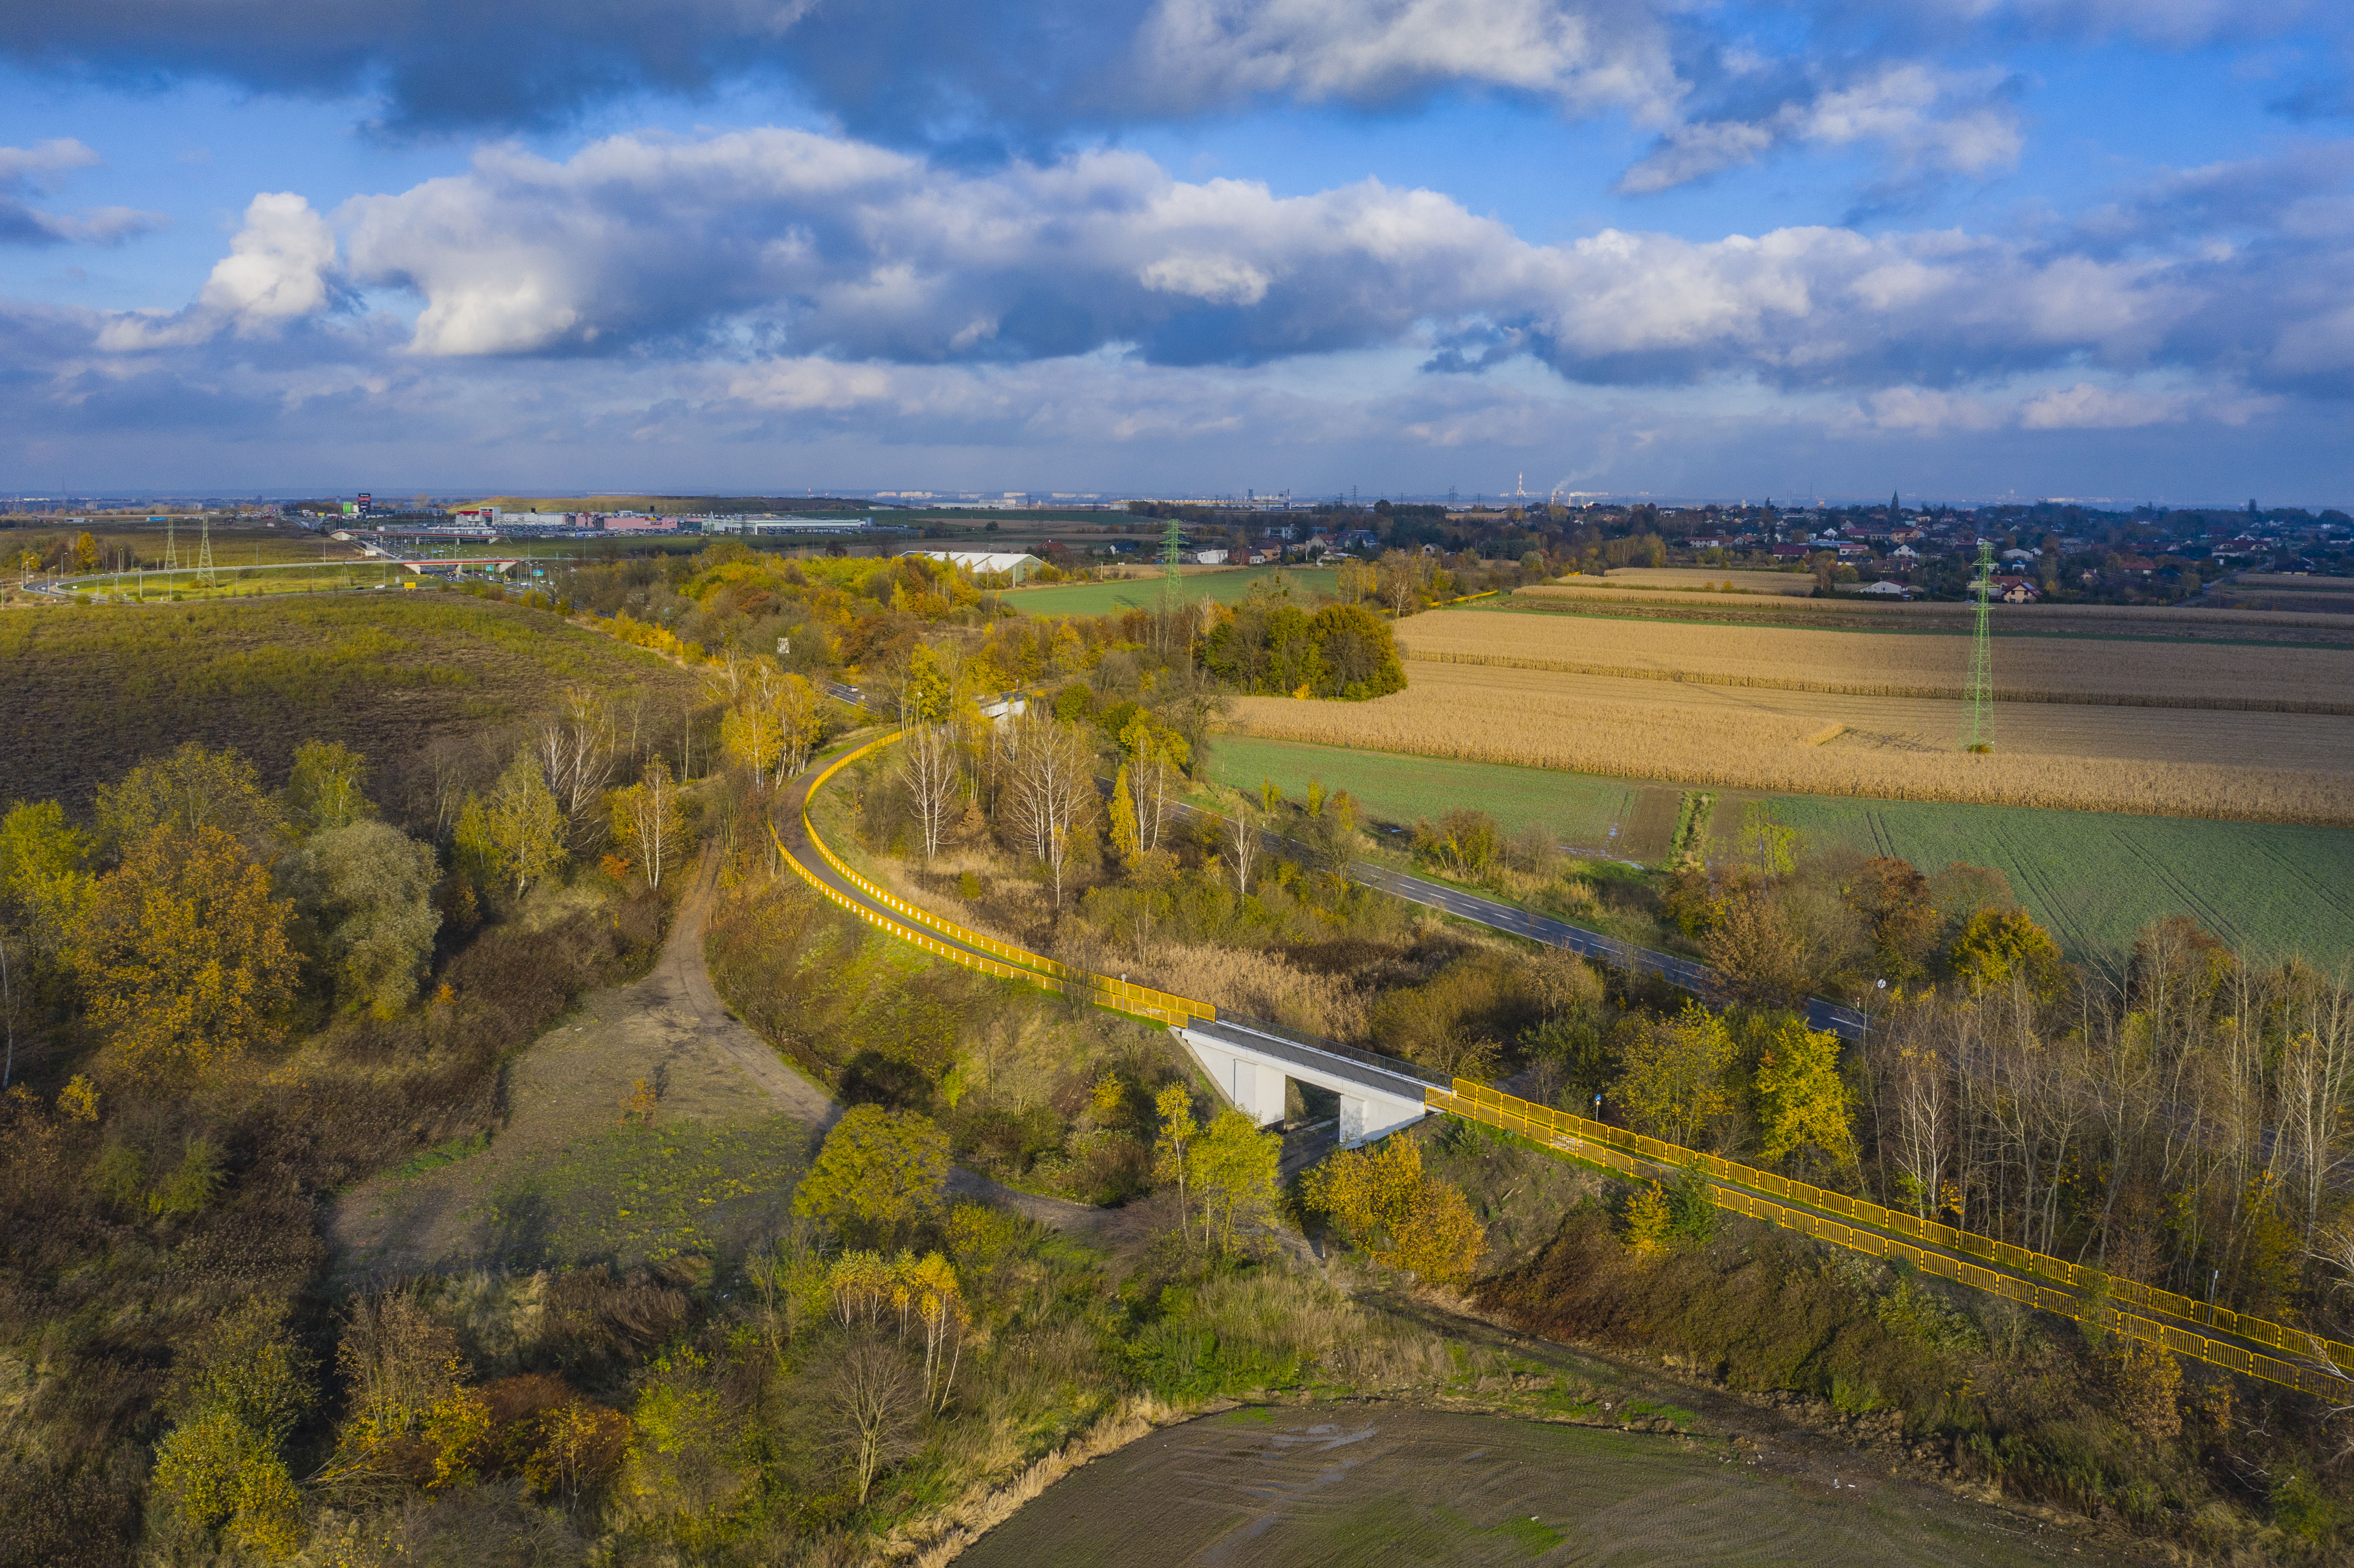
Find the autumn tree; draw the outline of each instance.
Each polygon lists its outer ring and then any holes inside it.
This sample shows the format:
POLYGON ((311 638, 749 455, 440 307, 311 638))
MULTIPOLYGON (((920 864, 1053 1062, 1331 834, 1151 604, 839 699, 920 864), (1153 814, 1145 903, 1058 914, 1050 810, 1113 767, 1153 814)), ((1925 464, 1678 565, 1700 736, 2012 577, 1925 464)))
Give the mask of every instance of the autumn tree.
POLYGON ((270 876, 225 830, 205 825, 191 832, 158 827, 131 845, 118 869, 99 879, 79 915, 71 940, 71 961, 83 980, 91 1022, 138 1074, 157 1077, 203 1070, 278 1040, 280 1016, 292 992, 298 962, 286 930, 291 904, 272 899, 270 876))
POLYGON ((1226 803, 1225 824, 1220 841, 1222 853, 1235 876, 1237 896, 1248 897, 1253 873, 1263 854, 1263 830, 1248 798, 1235 791, 1226 803))
POLYGON ((1236 1233, 1264 1222, 1272 1213, 1278 1192, 1279 1138, 1261 1132, 1249 1117, 1235 1109, 1223 1110, 1200 1135, 1190 1140, 1185 1157, 1187 1185, 1201 1207, 1205 1236, 1224 1252, 1233 1252, 1236 1233))
POLYGON ((635 859, 652 888, 658 889, 664 872, 684 850, 685 832, 677 787, 663 758, 658 756, 649 761, 638 783, 610 796, 614 836, 635 859))
MULTIPOLYGON (((539 762, 529 749, 519 750, 482 804, 475 831, 476 854, 498 880, 514 884, 514 895, 520 898, 531 885, 557 873, 566 862, 564 815, 549 788, 539 762)), ((465 815, 461 813, 461 839, 469 836, 465 815)))
POLYGON ((285 815, 295 834, 303 838, 341 829, 375 813, 361 786, 366 764, 360 754, 338 743, 313 740, 298 746, 292 771, 281 797, 285 815))
POLYGON ((848 1237, 895 1239, 938 1213, 951 1154, 946 1134, 928 1117, 866 1105, 849 1107, 830 1131, 794 1197, 794 1213, 824 1224, 848 1237))
POLYGON ((919 644, 910 652, 899 690, 899 706, 902 726, 944 724, 951 715, 955 705, 954 685, 938 653, 928 645, 919 644))
POLYGON ((1172 1084, 1162 1088, 1156 1097, 1155 1180, 1163 1182, 1173 1181, 1178 1185, 1181 1233, 1190 1239, 1190 1201, 1187 1181, 1189 1150, 1199 1131, 1190 1091, 1182 1084, 1172 1084))
POLYGON ((1969 918, 1948 952, 1951 967, 1974 991, 2007 986, 2017 980, 2045 1001, 2055 997, 2064 983, 2065 967, 2056 942, 2022 908, 1983 908, 1969 918))
POLYGON ((232 749, 214 750, 191 740, 166 757, 140 764, 113 784, 99 787, 95 815, 101 839, 118 853, 162 825, 191 833, 207 827, 221 830, 259 851, 284 835, 286 823, 282 810, 263 789, 255 765, 232 749))
POLYGON ((281 1303, 252 1298, 192 1336, 169 1378, 160 1405, 172 1425, 159 1445, 153 1479, 154 1492, 184 1530, 205 1535, 219 1530, 232 1546, 262 1561, 283 1560, 300 1545, 301 1495, 282 1456, 281 1448, 315 1399, 313 1362, 290 1332, 281 1303))
POLYGON ((37 966, 48 970, 59 963, 68 936, 91 883, 83 868, 91 846, 89 837, 71 825, 58 802, 19 803, 0 819, 0 928, 12 927, 21 933, 37 966))
POLYGON ((1734 1057, 1734 1044, 1724 1021, 1696 1001, 1688 1001, 1674 1020, 1655 1020, 1633 1033, 1625 1049, 1625 1065, 1612 1095, 1640 1129, 1669 1142, 1690 1148, 1711 1123, 1731 1108, 1732 1101, 1723 1079, 1734 1057))
POLYGON ((325 955, 335 967, 338 992, 347 1005, 366 1006, 381 1017, 393 1017, 412 999, 429 958, 441 918, 431 899, 438 871, 430 849, 380 821, 364 820, 317 833, 301 853, 293 879, 323 927, 325 955))
POLYGON ((1413 1273, 1430 1284, 1459 1287, 1469 1281, 1485 1249, 1485 1233, 1459 1187, 1423 1170, 1418 1144, 1406 1136, 1394 1135, 1371 1150, 1338 1151, 1303 1176, 1300 1188, 1302 1207, 1327 1215, 1344 1234, 1373 1251, 1384 1265, 1413 1273))
POLYGON ((1797 1016, 1782 1012, 1767 1022, 1755 1082, 1763 1157, 1777 1162, 1797 1149, 1812 1146, 1840 1168, 1851 1166, 1857 1159, 1847 1088, 1840 1068, 1840 1043, 1836 1034, 1811 1030, 1797 1016))

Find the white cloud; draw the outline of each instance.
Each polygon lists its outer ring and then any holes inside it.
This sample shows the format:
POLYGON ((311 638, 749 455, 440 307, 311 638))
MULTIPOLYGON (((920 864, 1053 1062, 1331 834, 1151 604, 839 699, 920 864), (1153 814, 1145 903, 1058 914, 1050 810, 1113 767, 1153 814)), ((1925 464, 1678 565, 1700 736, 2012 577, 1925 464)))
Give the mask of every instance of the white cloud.
POLYGON ((326 310, 335 297, 338 250, 332 228, 302 196, 293 193, 257 194, 246 209, 243 225, 232 238, 230 254, 216 264, 195 305, 179 313, 143 312, 115 317, 101 335, 100 346, 113 351, 134 351, 203 342, 230 331, 242 339, 280 333, 290 323, 326 310))
POLYGON ((1619 182, 1621 190, 1637 194, 1661 191, 1702 176, 1754 163, 1777 147, 1800 144, 1833 148, 1862 144, 1880 148, 1892 178, 1950 173, 1980 177, 2014 167, 2024 143, 2015 112, 2002 96, 2008 79, 2000 69, 1946 71, 1915 63, 1886 64, 1869 77, 1787 103, 1755 120, 1698 121, 1677 125, 1663 134, 1655 149, 1629 168, 1619 182))
POLYGON ((1654 122, 1670 115, 1684 91, 1664 15, 1645 4, 1580 0, 1159 0, 1140 31, 1138 80, 1146 91, 1178 101, 1223 100, 1242 93, 1284 93, 1308 100, 1372 101, 1452 81, 1536 93, 1579 113, 1617 108, 1654 122))
MULTIPOLYGON (((426 355, 575 354, 646 345, 688 355, 715 347, 883 361, 1056 358, 1120 344, 1159 363, 1251 362, 1411 342, 1434 331, 1457 359, 1532 354, 1574 378, 1643 381, 1735 374, 1822 385, 1918 378, 1924 361, 1963 377, 2081 354, 2123 361, 2148 355, 2199 302, 2172 262, 2043 254, 2020 243, 1943 230, 1868 236, 1842 228, 1802 228, 1705 241, 1614 229, 1562 246, 1532 245, 1442 195, 1368 182, 1288 198, 1246 181, 1178 182, 1141 155, 1110 151, 970 175, 843 138, 769 129, 693 141, 617 136, 559 163, 494 148, 469 173, 345 206, 351 271, 362 284, 412 289, 422 300, 410 347, 426 355)), ((288 281, 322 279, 333 256, 314 241, 288 281)))
POLYGON ((75 138, 51 139, 26 148, 0 147, 0 185, 14 186, 22 184, 45 184, 62 173, 98 165, 101 161, 96 153, 75 138))

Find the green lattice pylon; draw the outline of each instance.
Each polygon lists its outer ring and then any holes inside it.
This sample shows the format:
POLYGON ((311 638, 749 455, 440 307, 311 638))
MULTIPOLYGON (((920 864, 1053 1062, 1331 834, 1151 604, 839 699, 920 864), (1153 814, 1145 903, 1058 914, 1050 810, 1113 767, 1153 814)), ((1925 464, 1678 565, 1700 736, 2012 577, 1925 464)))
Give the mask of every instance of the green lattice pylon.
POLYGON ((1981 541, 1974 584, 1976 610, 1969 677, 1967 694, 1967 714, 1962 748, 1970 752, 1990 752, 1992 748, 1989 595, 1994 561, 1991 544, 1981 541))

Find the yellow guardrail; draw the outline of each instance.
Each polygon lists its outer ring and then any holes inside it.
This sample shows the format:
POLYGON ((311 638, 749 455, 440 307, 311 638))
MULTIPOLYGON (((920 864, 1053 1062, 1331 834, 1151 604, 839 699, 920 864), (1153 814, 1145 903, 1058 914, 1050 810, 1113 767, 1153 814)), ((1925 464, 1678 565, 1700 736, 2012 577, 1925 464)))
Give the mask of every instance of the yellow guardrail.
POLYGON ((887 919, 872 906, 847 897, 788 853, 783 856, 822 895, 900 939, 960 965, 1003 978, 1020 979, 1063 994, 1078 994, 1119 1011, 1180 1026, 1197 1019, 1214 1020, 1214 1006, 1071 966, 940 918, 882 887, 846 863, 816 832, 807 802, 840 769, 900 737, 893 733, 836 758, 811 783, 805 796, 801 815, 804 835, 834 874, 907 924, 887 919))
MULTIPOLYGON (((2168 1349, 2176 1353, 2316 1394, 2342 1399, 2354 1372, 2354 1346, 2188 1298, 1872 1202, 1513 1097, 1485 1085, 1458 1078, 1451 1088, 1426 1087, 1428 1107, 1490 1125, 1628 1175, 1650 1175, 1648 1166, 1691 1169, 1753 1191, 1712 1185, 1718 1206, 1872 1256, 1903 1259, 1921 1270, 2168 1349), (2307 1359, 2302 1364, 2282 1361, 2142 1314, 2179 1319, 2307 1359)), ((895 733, 847 752, 825 767, 803 796, 803 833, 829 867, 871 903, 851 898, 789 853, 782 856, 822 895, 900 940, 966 968, 1088 1000, 1132 1014, 1179 1026, 1218 1016, 1214 1006, 1070 966, 932 915, 875 884, 837 855, 815 830, 807 801, 842 768, 899 738, 895 733)))
POLYGON ((1921 1270, 2078 1320, 2094 1319, 2108 1330, 2212 1364, 2342 1402, 2354 1372, 2354 1346, 2223 1308, 2210 1308, 2189 1298, 1878 1205, 1512 1097, 1485 1085, 1457 1078, 1452 1089, 1428 1088, 1425 1102, 1432 1108, 1520 1134, 1555 1150, 1628 1175, 1650 1176, 1649 1167, 1698 1168, 1712 1176, 1809 1205, 1797 1209, 1751 1192, 1712 1184, 1710 1194, 1718 1206, 1875 1257, 1902 1258, 1921 1270), (2307 1359, 2287 1362, 2140 1313, 2156 1312, 2237 1335, 2307 1359), (2006 1273, 1974 1263, 1970 1256, 1984 1257, 2015 1272, 2006 1273), (1840 1223, 1838 1214, 1880 1229, 1872 1231, 1840 1223), (2059 1280, 2059 1287, 2021 1275, 2059 1280))

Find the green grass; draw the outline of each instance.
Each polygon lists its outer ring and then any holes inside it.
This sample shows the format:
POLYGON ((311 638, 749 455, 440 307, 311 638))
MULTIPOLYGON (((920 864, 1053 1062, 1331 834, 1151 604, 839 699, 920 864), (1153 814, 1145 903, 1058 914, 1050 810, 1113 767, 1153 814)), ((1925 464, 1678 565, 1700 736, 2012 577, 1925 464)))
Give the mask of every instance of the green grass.
MULTIPOLYGON (((2024 905, 2078 960, 2115 964, 2129 950, 2135 931, 2158 917, 2186 914, 2245 954, 2270 960, 2300 954, 2333 971, 2354 959, 2354 830, 1838 797, 1767 797, 1776 819, 1799 830, 1805 845, 1819 850, 1845 844, 1869 854, 1895 854, 1933 874, 1956 860, 2002 869, 2024 905)), ((1409 823, 1465 804, 1490 810, 1508 830, 1540 823, 1573 847, 1610 853, 1613 828, 1624 831, 1648 786, 1645 781, 1223 736, 1214 750, 1210 771, 1218 781, 1250 789, 1270 776, 1295 800, 1311 778, 1352 792, 1374 820, 1409 823)), ((1711 855, 1724 856, 1740 827, 1742 797, 1722 791, 1712 820, 1711 855)))
MULTIPOLYGON (((1132 609, 1157 609, 1161 602, 1161 580, 1158 576, 1113 582, 1059 585, 1009 592, 1002 597, 1004 604, 1034 616, 1090 616, 1118 613, 1132 609)), ((1223 604, 1240 602, 1254 584, 1279 575, 1295 584, 1295 592, 1306 595, 1334 592, 1338 573, 1329 569, 1278 568, 1273 567, 1189 574, 1183 579, 1184 593, 1194 600, 1208 599, 1223 604)))
POLYGON ((490 1144, 487 1132, 445 1142, 413 1156, 390 1173, 390 1179, 396 1181, 405 1181, 430 1171, 465 1160, 486 1150, 490 1144))
MULTIPOLYGON (((2354 958, 2354 830, 1967 805, 1812 797, 1775 797, 1772 810, 1811 846, 1849 845, 1868 853, 1893 853, 1931 873, 1956 860, 2001 869, 2026 906, 2058 936, 2073 958, 2115 963, 2129 951, 2135 931, 2156 917, 2186 914, 2243 953, 2270 959, 2300 954, 2332 970, 2354 958)), ((1737 830, 1738 814, 1719 807, 1718 836, 1737 830)))
POLYGON ((1579 849, 1607 853, 1645 786, 1638 780, 1344 748, 1221 734, 1213 747, 1210 772, 1217 781, 1255 794, 1263 779, 1273 779, 1288 800, 1302 800, 1311 779, 1351 792, 1372 821, 1406 826, 1420 819, 1436 821, 1448 810, 1469 805, 1488 810, 1508 832, 1540 824, 1579 849))
POLYGON ((783 1206, 801 1173, 807 1130, 790 1116, 776 1115, 737 1125, 715 1126, 695 1122, 620 1128, 578 1139, 557 1159, 498 1192, 490 1212, 511 1261, 525 1265, 610 1261, 623 1267, 688 1253, 707 1255, 781 1218, 783 1206))

